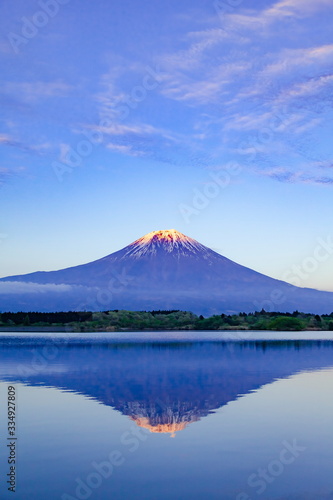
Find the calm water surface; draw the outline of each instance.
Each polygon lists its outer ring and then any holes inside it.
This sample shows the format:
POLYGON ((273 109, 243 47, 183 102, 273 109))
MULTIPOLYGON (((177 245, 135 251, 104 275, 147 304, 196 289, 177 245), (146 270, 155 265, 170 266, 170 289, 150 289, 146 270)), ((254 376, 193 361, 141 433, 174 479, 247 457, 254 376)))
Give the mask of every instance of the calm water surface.
POLYGON ((76 499, 121 500, 216 500, 284 499, 295 500, 333 500, 333 332, 268 333, 170 332, 95 334, 53 334, 13 333, 0 335, 0 499, 71 500, 76 499), (7 490, 8 457, 7 394, 9 385, 14 386, 17 394, 16 423, 16 493, 7 490))

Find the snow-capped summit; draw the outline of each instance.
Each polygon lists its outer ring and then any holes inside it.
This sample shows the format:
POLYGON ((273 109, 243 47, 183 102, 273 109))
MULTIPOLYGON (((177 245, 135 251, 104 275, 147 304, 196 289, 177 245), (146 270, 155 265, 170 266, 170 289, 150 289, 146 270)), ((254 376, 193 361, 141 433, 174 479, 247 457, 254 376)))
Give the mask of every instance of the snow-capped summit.
POLYGON ((174 229, 164 230, 153 231, 136 240, 126 247, 127 251, 124 255, 125 258, 129 256, 139 258, 151 254, 155 254, 160 250, 171 253, 181 254, 185 255, 190 253, 195 254, 201 253, 206 255, 209 251, 209 249, 195 240, 174 229))

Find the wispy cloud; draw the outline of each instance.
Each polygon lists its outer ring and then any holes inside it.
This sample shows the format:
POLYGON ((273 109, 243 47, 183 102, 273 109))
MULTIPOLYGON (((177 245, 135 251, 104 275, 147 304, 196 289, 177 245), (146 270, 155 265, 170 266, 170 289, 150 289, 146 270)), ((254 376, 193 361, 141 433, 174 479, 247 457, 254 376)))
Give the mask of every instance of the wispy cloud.
POLYGON ((184 101, 194 105, 210 104, 217 101, 221 101, 222 97, 230 95, 230 87, 236 78, 243 78, 251 69, 251 63, 244 61, 232 62, 226 61, 225 63, 209 66, 209 68, 205 73, 205 78, 199 77, 198 75, 170 74, 163 88, 162 93, 169 98, 180 101, 184 101))
POLYGON ((8 167, 0 166, 0 186, 4 184, 10 180, 11 178, 16 177, 22 175, 26 175, 26 167, 22 166, 8 167))
POLYGON ((47 142, 34 144, 26 144, 16 139, 13 135, 5 134, 0 134, 0 146, 6 146, 14 148, 20 151, 25 152, 30 154, 43 155, 52 147, 51 143, 47 142))
POLYGON ((189 46, 186 48, 169 54, 163 55, 159 58, 159 62, 163 67, 166 73, 166 75, 171 72, 171 73, 178 70, 185 71, 192 70, 200 67, 201 63, 207 52, 215 47, 225 40, 228 36, 225 31, 220 28, 213 28, 202 31, 190 32, 184 37, 184 42, 189 46))
MULTIPOLYGON (((309 97, 314 98, 317 96, 321 97, 322 103, 329 101, 331 103, 333 99, 332 97, 333 73, 328 75, 321 75, 317 77, 313 77, 305 81, 295 83, 283 89, 279 94, 276 100, 277 103, 286 103, 293 100, 306 98, 307 100, 309 97)), ((308 105, 312 103, 308 101, 308 105)))
POLYGON ((319 74, 324 71, 329 72, 332 66, 333 50, 333 44, 325 44, 327 45, 316 46, 309 48, 301 48, 293 49, 289 48, 281 50, 272 54, 273 61, 265 66, 264 70, 260 73, 260 77, 265 77, 267 76, 271 78, 277 77, 280 75, 287 75, 296 70, 300 70, 314 73, 314 76, 319 74))
MULTIPOLYGON (((125 58, 115 54, 109 54, 107 58, 110 70, 102 74, 99 78, 99 88, 101 89, 92 96, 97 105, 99 113, 102 118, 113 119, 117 119, 119 112, 119 106, 127 103, 130 98, 131 91, 137 86, 142 83, 142 78, 147 72, 147 68, 144 63, 125 58)), ((135 102, 131 110, 137 107, 135 102)))
POLYGON ((73 90, 73 86, 61 80, 58 80, 50 82, 41 81, 27 82, 5 82, 2 86, 2 92, 9 95, 14 95, 29 103, 34 103, 40 99, 43 99, 53 97, 63 97, 68 95, 73 90))
MULTIPOLYGON (((227 94, 226 88, 234 81, 235 77, 242 78, 252 67, 250 61, 243 58, 241 53, 237 53, 236 58, 233 47, 227 53, 224 49, 225 42, 230 43, 230 35, 220 28, 215 28, 202 31, 190 32, 183 38, 188 47, 179 51, 159 56, 158 63, 162 69, 163 77, 160 88, 161 94, 176 101, 183 101, 191 105, 212 103, 227 94)), ((235 44, 239 45, 243 42, 236 36, 235 44)))
POLYGON ((160 134, 165 132, 149 124, 128 124, 120 123, 115 121, 105 126, 89 127, 108 135, 113 136, 120 136, 132 134, 135 135, 143 135, 160 134))
POLYGON ((261 10, 251 8, 245 9, 237 8, 228 12, 223 12, 224 29, 228 32, 241 32, 245 34, 248 31, 256 31, 258 36, 259 34, 267 35, 267 30, 273 23, 284 22, 289 19, 303 19, 322 11, 332 7, 331 0, 317 0, 312 2, 308 0, 282 0, 275 3, 268 7, 261 10))
POLYGON ((6 146, 18 149, 19 150, 25 152, 31 152, 33 151, 32 147, 25 144, 19 141, 13 136, 11 136, 7 134, 1 134, 0 137, 0 145, 6 146))
POLYGON ((143 151, 135 150, 132 145, 127 145, 112 143, 107 143, 106 147, 110 150, 114 152, 136 157, 145 156, 145 154, 143 151))
POLYGON ((325 8, 329 8, 333 5, 330 0, 317 0, 313 2, 306 0, 284 0, 276 2, 273 6, 268 8, 263 11, 263 15, 267 17, 267 18, 280 19, 286 16, 295 15, 295 14, 301 17, 305 17, 311 15, 316 12, 325 8))
POLYGON ((13 139, 7 134, 0 134, 0 144, 9 144, 11 143, 13 139))
POLYGON ((259 174, 264 176, 269 177, 283 183, 298 183, 318 185, 325 185, 329 186, 333 185, 333 177, 325 176, 317 176, 310 173, 299 171, 292 171, 282 167, 277 168, 257 170, 259 174))

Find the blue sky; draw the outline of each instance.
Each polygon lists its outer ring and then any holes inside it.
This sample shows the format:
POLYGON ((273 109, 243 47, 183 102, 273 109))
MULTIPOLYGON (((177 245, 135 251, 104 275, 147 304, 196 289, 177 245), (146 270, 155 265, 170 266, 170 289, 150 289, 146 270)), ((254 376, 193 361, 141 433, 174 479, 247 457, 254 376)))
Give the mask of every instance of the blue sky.
POLYGON ((289 0, 163 1, 47 0, 4 1, 0 7, 1 106, 0 127, 0 276, 58 269, 94 260, 121 248, 142 235, 153 230, 175 228, 237 262, 274 277, 291 281, 297 265, 301 285, 333 291, 333 256, 328 242, 333 238, 332 84, 333 41, 332 37, 333 5, 331 0, 289 0))

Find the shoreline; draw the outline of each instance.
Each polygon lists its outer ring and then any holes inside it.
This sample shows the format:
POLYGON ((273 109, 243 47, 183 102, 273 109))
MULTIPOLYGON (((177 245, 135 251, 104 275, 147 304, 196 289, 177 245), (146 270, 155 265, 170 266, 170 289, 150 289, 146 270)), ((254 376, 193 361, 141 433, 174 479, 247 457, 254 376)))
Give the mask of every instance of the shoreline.
POLYGON ((316 329, 288 330, 265 330, 237 328, 221 329, 208 329, 203 330, 199 329, 187 329, 175 328, 171 329, 163 328, 160 329, 156 328, 145 328, 141 329, 133 328, 127 328, 110 330, 104 329, 99 329, 79 330, 76 328, 69 326, 39 326, 35 327, 29 326, 24 326, 8 327, 0 326, 0 333, 24 332, 39 333, 62 333, 66 332, 71 333, 114 333, 143 332, 173 332, 177 331, 188 332, 198 332, 202 331, 223 332, 275 332, 279 331, 290 332, 325 332, 329 330, 316 329))

